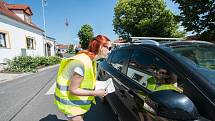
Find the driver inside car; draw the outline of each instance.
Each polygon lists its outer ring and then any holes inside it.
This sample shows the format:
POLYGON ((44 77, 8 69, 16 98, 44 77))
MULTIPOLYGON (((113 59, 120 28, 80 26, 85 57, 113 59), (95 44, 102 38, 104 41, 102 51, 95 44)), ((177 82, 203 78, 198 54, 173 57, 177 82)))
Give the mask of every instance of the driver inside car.
POLYGON ((154 76, 150 76, 147 80, 147 87, 146 85, 147 89, 148 89, 152 91, 167 90, 174 90, 180 92, 182 92, 182 90, 177 87, 177 77, 174 73, 170 73, 165 69, 162 68, 158 69, 158 71, 154 71, 154 76))

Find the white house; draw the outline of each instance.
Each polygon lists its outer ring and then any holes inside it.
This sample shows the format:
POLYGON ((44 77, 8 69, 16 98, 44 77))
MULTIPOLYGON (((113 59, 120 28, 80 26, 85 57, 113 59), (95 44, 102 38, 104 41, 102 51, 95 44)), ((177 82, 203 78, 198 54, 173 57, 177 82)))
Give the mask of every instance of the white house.
POLYGON ((5 2, 1 1, 0 2, 0 63, 5 63, 7 59, 11 59, 16 56, 22 56, 20 55, 26 56, 24 55, 31 56, 41 56, 50 55, 54 55, 55 51, 55 44, 53 44, 55 40, 55 39, 46 37, 48 38, 45 40, 43 35, 44 31, 38 27, 32 22, 31 18, 33 14, 29 6, 20 4, 9 4, 5 2), (47 50, 51 51, 49 52, 45 51, 47 50), (45 49, 45 45, 47 45, 46 48, 45 49), (50 47, 49 50, 47 47, 50 47))
POLYGON ((62 54, 67 52, 69 48, 70 45, 59 44, 57 45, 56 46, 56 50, 58 53, 62 53, 62 54))

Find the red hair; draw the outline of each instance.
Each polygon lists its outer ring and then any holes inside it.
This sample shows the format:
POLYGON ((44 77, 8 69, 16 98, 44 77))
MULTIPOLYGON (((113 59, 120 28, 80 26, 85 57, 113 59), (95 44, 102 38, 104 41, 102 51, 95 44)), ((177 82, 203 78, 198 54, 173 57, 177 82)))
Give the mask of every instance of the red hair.
POLYGON ((87 54, 90 58, 94 58, 99 52, 100 46, 104 46, 103 45, 108 43, 110 41, 106 36, 102 35, 98 35, 95 37, 91 40, 90 39, 89 45, 87 50, 80 51, 79 53, 83 53, 87 54))

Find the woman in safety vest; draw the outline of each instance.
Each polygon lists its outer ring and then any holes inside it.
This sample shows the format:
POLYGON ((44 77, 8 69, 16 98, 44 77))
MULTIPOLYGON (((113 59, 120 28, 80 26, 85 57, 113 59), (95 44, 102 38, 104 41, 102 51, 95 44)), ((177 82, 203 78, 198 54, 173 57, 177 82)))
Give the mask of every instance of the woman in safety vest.
POLYGON ((96 104, 95 103, 95 96, 100 96, 102 97, 108 94, 107 93, 104 89, 94 91, 96 80, 96 60, 101 58, 105 58, 109 52, 109 48, 111 44, 109 39, 105 36, 101 35, 98 35, 89 42, 89 46, 87 50, 83 50, 81 51, 76 55, 70 58, 64 59, 62 60, 59 68, 58 73, 57 81, 55 91, 55 103, 58 107, 58 109, 62 112, 68 117, 68 121, 83 121, 83 116, 90 108, 92 103, 96 104))

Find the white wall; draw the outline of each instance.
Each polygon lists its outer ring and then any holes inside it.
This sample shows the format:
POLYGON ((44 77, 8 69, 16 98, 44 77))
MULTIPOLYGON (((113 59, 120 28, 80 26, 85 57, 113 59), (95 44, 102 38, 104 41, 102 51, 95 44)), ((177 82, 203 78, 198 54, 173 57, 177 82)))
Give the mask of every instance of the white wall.
POLYGON ((24 14, 23 10, 13 10, 13 12, 23 20, 24 20, 24 14))
POLYGON ((56 43, 52 43, 54 44, 51 48, 51 56, 55 56, 56 52, 55 47, 56 49, 55 44, 56 43))
POLYGON ((22 23, 18 22, 0 14, 0 31, 7 32, 9 35, 10 48, 0 48, 0 63, 4 63, 4 60, 7 59, 11 59, 16 56, 20 56, 21 54, 21 48, 25 48, 28 56, 44 56, 44 47, 43 40, 42 31, 31 27, 22 23), (32 37, 36 40, 35 46, 36 44, 35 49, 32 50, 28 49, 27 50, 26 39, 27 36, 32 37))

